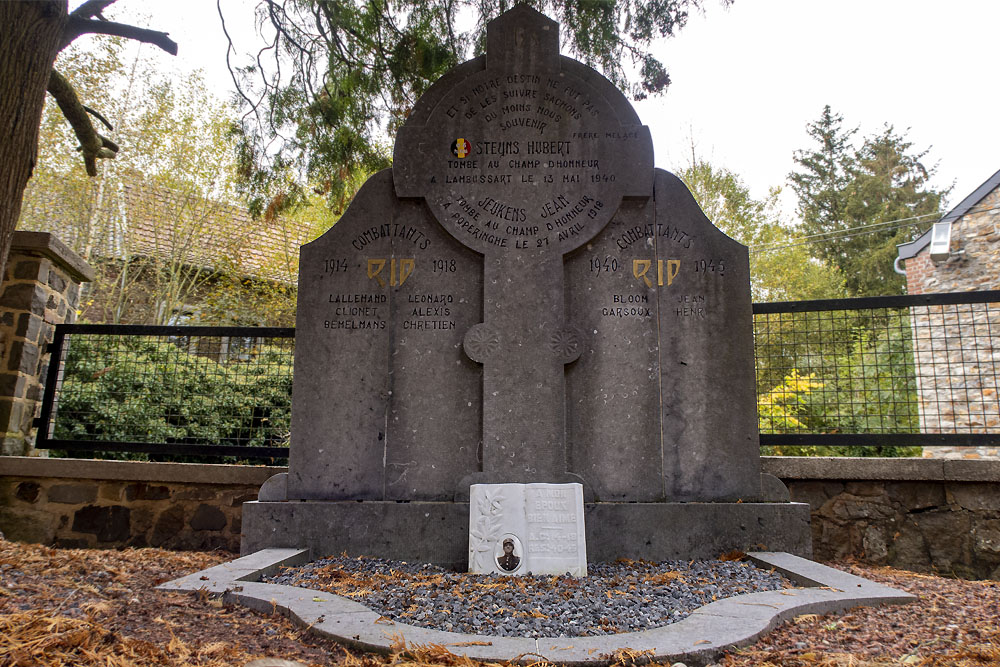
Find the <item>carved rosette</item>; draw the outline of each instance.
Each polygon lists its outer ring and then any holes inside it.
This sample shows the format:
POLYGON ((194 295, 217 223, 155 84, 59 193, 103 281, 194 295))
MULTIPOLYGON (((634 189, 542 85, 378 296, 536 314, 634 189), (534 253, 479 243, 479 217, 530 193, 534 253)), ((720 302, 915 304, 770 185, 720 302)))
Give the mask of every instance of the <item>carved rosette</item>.
POLYGON ((469 358, 479 363, 484 363, 494 353, 499 349, 501 340, 499 331, 483 322, 470 328, 463 340, 463 346, 466 353, 469 358))
POLYGON ((549 349, 564 363, 569 363, 578 359, 582 352, 583 348, 583 342, 581 333, 576 328, 570 327, 555 330, 550 336, 549 341, 549 349))

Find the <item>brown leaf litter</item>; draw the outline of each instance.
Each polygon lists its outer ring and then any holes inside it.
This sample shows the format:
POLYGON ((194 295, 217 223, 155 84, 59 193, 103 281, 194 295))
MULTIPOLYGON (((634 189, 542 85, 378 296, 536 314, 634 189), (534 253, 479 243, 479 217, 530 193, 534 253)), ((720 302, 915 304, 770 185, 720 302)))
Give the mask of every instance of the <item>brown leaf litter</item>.
MULTIPOLYGON (((234 555, 222 552, 174 552, 156 549, 97 550, 55 549, 0 540, 0 667, 126 667, 167 666, 242 667, 256 658, 279 657, 313 666, 328 665, 363 667, 445 665, 460 667, 479 667, 484 664, 456 655, 447 645, 396 646, 390 656, 348 651, 334 642, 313 635, 284 617, 261 614, 202 595, 156 591, 157 584, 229 560, 234 555)), ((1000 582, 959 580, 856 563, 831 563, 835 567, 919 595, 919 601, 909 605, 857 608, 838 615, 803 614, 768 634, 751 646, 733 652, 719 661, 726 667, 971 667, 1000 666, 1000 582)), ((649 656, 625 649, 612 656, 613 664, 624 666, 646 663, 649 656)), ((524 655, 522 661, 542 665, 544 656, 524 655)))

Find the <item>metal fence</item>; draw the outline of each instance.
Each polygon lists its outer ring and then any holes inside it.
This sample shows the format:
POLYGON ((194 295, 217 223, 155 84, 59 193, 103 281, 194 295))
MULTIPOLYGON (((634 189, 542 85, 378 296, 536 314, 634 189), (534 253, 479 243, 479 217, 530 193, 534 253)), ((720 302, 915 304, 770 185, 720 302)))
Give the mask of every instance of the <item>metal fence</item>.
MULTIPOLYGON (((1000 372, 1000 291, 755 304, 754 333, 761 442, 762 446, 905 447, 936 445, 989 445, 1000 442, 1000 407, 997 376, 1000 372)), ((280 459, 288 456, 294 330, 273 328, 62 325, 57 328, 35 446, 65 452, 111 452, 123 457, 145 452, 152 458, 223 456, 225 460, 280 459)))
POLYGON ((279 328, 78 325, 63 325, 56 327, 35 447, 67 452, 147 453, 151 459, 186 457, 226 457, 230 460, 287 458, 295 329, 279 328))
POLYGON ((755 304, 755 350, 762 445, 860 446, 903 447, 939 445, 990 445, 1000 442, 1000 404, 997 393, 1000 364, 1000 291, 755 304))

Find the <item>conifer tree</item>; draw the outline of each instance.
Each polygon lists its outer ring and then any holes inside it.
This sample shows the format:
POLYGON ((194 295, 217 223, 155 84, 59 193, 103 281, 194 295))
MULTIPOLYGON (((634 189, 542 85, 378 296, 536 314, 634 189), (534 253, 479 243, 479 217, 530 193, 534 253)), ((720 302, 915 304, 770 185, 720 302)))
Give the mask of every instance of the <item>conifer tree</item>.
POLYGON ((809 237, 812 254, 840 270, 847 292, 856 296, 901 294, 906 281, 892 269, 897 244, 908 242, 925 230, 938 214, 947 191, 937 191, 928 185, 936 170, 924 164, 930 149, 914 153, 912 142, 888 124, 878 133, 865 138, 859 148, 850 142, 857 130, 843 128, 843 118, 826 106, 818 121, 807 126, 809 135, 818 145, 812 150, 797 151, 794 158, 800 169, 788 176, 798 197, 798 210, 804 235, 809 237))

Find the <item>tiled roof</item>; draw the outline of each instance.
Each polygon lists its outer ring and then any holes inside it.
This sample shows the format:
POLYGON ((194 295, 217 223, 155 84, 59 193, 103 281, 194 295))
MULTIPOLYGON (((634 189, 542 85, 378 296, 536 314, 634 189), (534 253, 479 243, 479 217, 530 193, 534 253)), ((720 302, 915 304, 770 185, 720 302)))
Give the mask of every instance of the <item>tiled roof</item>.
POLYGON ((92 230, 87 223, 93 212, 64 193, 35 191, 26 200, 21 220, 29 219, 24 227, 54 233, 76 251, 94 256, 124 259, 128 256, 147 256, 220 270, 234 269, 240 276, 290 282, 297 280, 298 249, 311 239, 309 225, 285 218, 253 220, 245 209, 204 199, 193 194, 136 181, 105 197, 103 207, 92 230))

